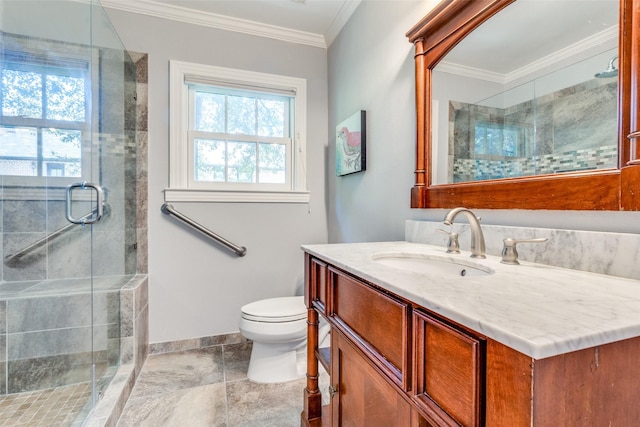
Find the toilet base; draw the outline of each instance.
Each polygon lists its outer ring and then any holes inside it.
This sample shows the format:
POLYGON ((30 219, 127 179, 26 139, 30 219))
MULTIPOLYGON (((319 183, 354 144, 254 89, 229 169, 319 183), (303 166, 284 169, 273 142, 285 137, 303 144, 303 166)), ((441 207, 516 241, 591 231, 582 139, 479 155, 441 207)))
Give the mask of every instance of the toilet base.
POLYGON ((270 343, 266 345, 254 341, 247 374, 248 379, 257 383, 279 383, 291 381, 305 377, 304 366, 304 362, 301 369, 298 368, 298 355, 303 355, 306 351, 306 346, 302 345, 295 349, 291 349, 291 343, 276 344, 270 343))

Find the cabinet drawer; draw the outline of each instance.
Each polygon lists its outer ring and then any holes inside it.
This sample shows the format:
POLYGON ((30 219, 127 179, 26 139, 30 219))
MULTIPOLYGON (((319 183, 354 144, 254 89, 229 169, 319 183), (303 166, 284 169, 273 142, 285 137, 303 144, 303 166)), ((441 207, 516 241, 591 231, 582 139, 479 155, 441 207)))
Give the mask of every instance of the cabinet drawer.
POLYGON ((484 363, 485 343, 483 338, 477 337, 443 322, 425 312, 415 311, 414 315, 415 369, 415 397, 422 409, 439 425, 481 426, 483 422, 484 376, 484 363))
POLYGON ((327 285, 327 264, 307 254, 306 255, 306 270, 305 272, 307 284, 305 290, 308 294, 304 296, 307 307, 314 307, 321 313, 326 315, 327 285))
POLYGON ((364 351, 371 355, 374 361, 390 378, 405 390, 409 390, 410 348, 409 322, 410 318, 410 306, 406 303, 384 293, 363 282, 334 269, 329 266, 329 313, 336 325, 352 338, 364 351))

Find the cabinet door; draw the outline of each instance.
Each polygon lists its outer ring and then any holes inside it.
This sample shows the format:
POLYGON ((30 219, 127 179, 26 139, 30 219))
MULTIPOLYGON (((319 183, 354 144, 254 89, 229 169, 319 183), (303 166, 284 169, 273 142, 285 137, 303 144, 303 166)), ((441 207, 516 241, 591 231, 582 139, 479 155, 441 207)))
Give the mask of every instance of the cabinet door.
POLYGON ((420 406, 438 425, 474 427, 483 425, 484 413, 484 364, 485 344, 484 340, 446 323, 421 311, 414 311, 415 353, 415 398, 420 406))
POLYGON ((334 329, 331 335, 331 384, 335 392, 331 398, 332 426, 337 427, 406 427, 411 425, 411 406, 401 393, 386 378, 346 337, 334 329))

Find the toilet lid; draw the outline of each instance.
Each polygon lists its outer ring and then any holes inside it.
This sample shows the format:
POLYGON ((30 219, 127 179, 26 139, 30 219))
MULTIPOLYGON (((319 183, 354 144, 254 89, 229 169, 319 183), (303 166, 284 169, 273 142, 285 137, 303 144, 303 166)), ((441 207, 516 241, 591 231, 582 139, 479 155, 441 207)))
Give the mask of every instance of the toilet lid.
POLYGON ((300 296, 296 297, 286 297, 266 299, 250 303, 241 307, 242 317, 248 320, 267 322, 285 322, 306 319, 307 315, 307 310, 304 301, 304 297, 300 296))

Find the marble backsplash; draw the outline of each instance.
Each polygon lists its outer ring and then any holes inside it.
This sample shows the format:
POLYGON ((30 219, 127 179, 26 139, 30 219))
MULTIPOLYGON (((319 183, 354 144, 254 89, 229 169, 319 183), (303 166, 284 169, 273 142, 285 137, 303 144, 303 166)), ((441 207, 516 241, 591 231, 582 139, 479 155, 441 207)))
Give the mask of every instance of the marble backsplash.
MULTIPOLYGON (((516 245, 520 260, 566 268, 634 279, 640 279, 640 239, 640 234, 601 232, 487 225, 482 225, 486 246, 486 254, 499 256, 502 251, 503 239, 510 237, 515 239, 548 238, 545 243, 523 243, 516 245)), ((449 236, 436 230, 441 229, 449 232, 451 227, 445 226, 442 222, 407 220, 405 224, 405 241, 422 243, 445 247, 449 236)), ((470 251, 470 233, 468 223, 455 223, 452 230, 459 233, 461 251, 470 251)))

